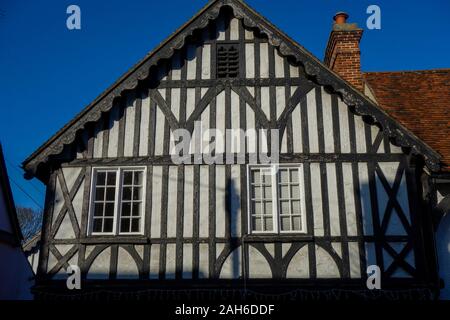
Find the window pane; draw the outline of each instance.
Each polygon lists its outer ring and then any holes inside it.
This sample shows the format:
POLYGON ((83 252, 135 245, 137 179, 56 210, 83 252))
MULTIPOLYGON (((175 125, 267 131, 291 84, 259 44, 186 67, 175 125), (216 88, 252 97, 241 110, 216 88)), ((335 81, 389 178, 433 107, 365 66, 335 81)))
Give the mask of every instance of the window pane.
POLYGON ((298 231, 301 230, 301 217, 297 216, 293 217, 293 226, 294 230, 298 231))
POLYGON ((122 193, 123 191, 122 199, 125 200, 131 200, 132 187, 124 187, 122 193))
POLYGON ((264 214, 267 215, 272 215, 273 208, 272 203, 270 200, 269 202, 265 202, 264 205, 264 214))
POLYGON ((252 174, 251 181, 253 183, 259 184, 261 182, 260 178, 260 174, 259 170, 252 170, 252 174))
POLYGON ((253 219, 253 230, 256 231, 262 231, 261 219, 256 217, 254 218, 253 219))
POLYGON ((300 198, 300 192, 299 185, 292 185, 291 188, 291 197, 294 198, 298 198, 296 199, 300 198))
POLYGON ((289 196, 289 186, 287 185, 280 185, 279 188, 279 193, 280 191, 279 197, 282 199, 287 199, 291 198, 289 196))
POLYGON ((132 185, 133 183, 132 178, 133 180, 133 172, 131 171, 125 171, 123 175, 124 177, 123 184, 126 185, 132 185))
POLYGON ((110 186, 115 186, 116 182, 116 173, 114 172, 108 172, 107 175, 107 184, 110 186))
POLYGON ((96 190, 95 200, 99 201, 103 201, 104 200, 104 196, 105 188, 101 187, 97 187, 96 190))
POLYGON ((141 203, 139 202, 135 203, 133 203, 133 207, 132 214, 134 216, 140 216, 141 211, 140 213, 141 203))
POLYGON ((264 170, 263 173, 263 183, 266 184, 271 184, 272 180, 272 172, 269 168, 268 170, 264 170))
POLYGON ((253 189, 252 198, 257 199, 261 199, 261 187, 255 187, 257 186, 253 187, 253 189))
POLYGON ((105 214, 103 215, 107 216, 111 216, 110 217, 114 216, 114 203, 110 202, 112 203, 106 203, 105 206, 105 214))
POLYGON ((273 231, 273 219, 271 215, 270 217, 268 217, 264 218, 265 222, 265 230, 263 231, 273 231))
POLYGON ((115 199, 115 187, 107 187, 106 190, 106 200, 109 201, 114 201, 115 199))
POLYGON ((292 214, 299 214, 301 213, 300 208, 300 201, 292 201, 291 206, 292 204, 292 214))
POLYGON ((267 186, 265 187, 264 188, 264 198, 267 199, 272 199, 272 190, 271 186, 267 186))
POLYGON ((252 213, 256 215, 260 215, 261 213, 261 202, 256 201, 254 202, 253 203, 252 213))
POLYGON ((101 218, 99 219, 94 219, 93 222, 93 232, 102 232, 102 220, 101 218))
POLYGON ((99 185, 105 185, 106 177, 106 173, 104 172, 98 172, 97 175, 96 184, 99 185))
POLYGON ((281 184, 282 183, 288 183, 289 181, 289 173, 287 169, 279 169, 279 175, 281 184))
POLYGON ((128 218, 123 218, 125 219, 121 219, 121 223, 120 232, 129 232, 130 228, 130 219, 128 218))
POLYGON ((134 218, 133 220, 132 218, 131 232, 137 232, 141 231, 139 229, 139 223, 140 219, 138 218, 134 218))
POLYGON ((291 169, 290 172, 290 181, 293 183, 298 183, 299 179, 299 173, 297 169, 291 169))
POLYGON ((137 185, 142 185, 142 175, 143 175, 142 171, 135 171, 134 174, 134 183, 132 184, 137 185))
POLYGON ((285 216, 281 217, 281 230, 286 231, 290 231, 290 219, 292 219, 288 216, 285 216))
POLYGON ((143 189, 139 187, 135 187, 133 191, 133 200, 140 200, 141 198, 141 189, 143 189))
POLYGON ((283 215, 289 214, 289 202, 288 200, 286 201, 280 201, 280 214, 283 215))
POLYGON ((131 203, 127 202, 123 202, 125 203, 122 203, 122 213, 121 211, 122 216, 130 216, 131 214, 131 203))
POLYGON ((95 203, 94 208, 94 214, 95 218, 97 216, 103 216, 103 203, 95 203))
POLYGON ((108 218, 104 220, 104 223, 103 232, 112 232, 113 230, 113 220, 112 218, 108 218))

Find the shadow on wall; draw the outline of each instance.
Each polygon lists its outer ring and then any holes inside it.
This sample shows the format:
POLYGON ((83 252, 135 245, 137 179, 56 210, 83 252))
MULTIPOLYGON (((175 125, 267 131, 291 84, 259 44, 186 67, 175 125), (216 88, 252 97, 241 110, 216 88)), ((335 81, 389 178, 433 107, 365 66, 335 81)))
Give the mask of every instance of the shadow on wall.
MULTIPOLYGON (((238 212, 241 201, 235 185, 235 181, 232 179, 228 179, 226 187, 226 213, 230 218, 230 231, 231 235, 239 234, 238 225, 237 221, 239 218, 238 212)), ((241 263, 241 256, 239 250, 233 250, 231 258, 232 268, 231 272, 232 278, 239 278, 241 275, 240 269, 242 264, 241 263)))

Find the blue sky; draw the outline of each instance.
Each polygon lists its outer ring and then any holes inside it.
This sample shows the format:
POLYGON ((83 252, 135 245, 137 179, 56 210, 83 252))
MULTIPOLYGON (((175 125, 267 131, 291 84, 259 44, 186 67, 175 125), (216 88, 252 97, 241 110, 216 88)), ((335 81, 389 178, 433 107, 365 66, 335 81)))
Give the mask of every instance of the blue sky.
MULTIPOLYGON (((16 204, 37 207, 15 184, 19 185, 43 207, 44 187, 38 180, 30 181, 23 180, 19 165, 23 160, 142 57, 174 31, 205 4, 207 0, 181 0, 159 1, 150 0, 104 1, 95 0, 49 1, 3 0, 0 5, 0 94, 1 98, 0 137, 6 158, 16 204), (81 9, 81 30, 69 31, 66 27, 66 7, 76 3, 81 9)), ((334 13, 343 10, 350 14, 349 22, 355 22, 365 29, 361 45, 363 71, 411 70, 450 67, 448 56, 450 49, 449 33, 450 29, 450 0, 411 1, 321 0, 247 0, 250 5, 315 55, 322 60, 334 13), (366 29, 367 7, 375 3, 381 8, 382 30, 370 30, 366 29)))

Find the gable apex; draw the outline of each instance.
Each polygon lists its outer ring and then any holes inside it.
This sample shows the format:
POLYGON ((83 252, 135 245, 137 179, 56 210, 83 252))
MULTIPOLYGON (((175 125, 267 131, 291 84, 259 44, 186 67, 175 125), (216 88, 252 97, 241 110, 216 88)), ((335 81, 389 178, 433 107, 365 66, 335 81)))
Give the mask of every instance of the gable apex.
POLYGON ((48 162, 53 157, 61 153, 65 146, 74 142, 78 132, 85 128, 87 124, 97 122, 102 114, 110 110, 117 99, 124 96, 127 91, 137 88, 139 84, 149 78, 151 68, 157 65, 160 60, 169 58, 186 44, 186 40, 197 30, 205 28, 211 21, 216 19, 224 7, 231 8, 235 17, 243 22, 246 27, 258 29, 262 34, 266 35, 270 44, 277 48, 282 55, 295 59, 303 68, 307 76, 319 85, 324 86, 332 92, 339 94, 347 105, 351 106, 355 113, 369 117, 373 123, 377 123, 395 143, 401 146, 410 148, 412 153, 422 156, 430 170, 437 171, 440 167, 440 155, 433 150, 390 116, 362 93, 353 87, 331 70, 299 44, 294 41, 241 0, 214 0, 207 3, 198 13, 141 60, 61 129, 24 161, 23 165, 27 179, 38 175, 39 166, 48 162))

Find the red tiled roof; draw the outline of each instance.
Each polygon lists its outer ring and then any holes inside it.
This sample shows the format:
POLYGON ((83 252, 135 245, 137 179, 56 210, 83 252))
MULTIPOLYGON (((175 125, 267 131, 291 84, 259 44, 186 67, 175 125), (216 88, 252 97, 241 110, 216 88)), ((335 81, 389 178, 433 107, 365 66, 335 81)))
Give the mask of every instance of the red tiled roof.
POLYGON ((365 80, 371 89, 379 105, 386 110, 389 114, 403 125, 442 156, 443 171, 450 171, 450 69, 437 69, 435 70, 412 71, 402 72, 367 72, 363 74, 365 80))

